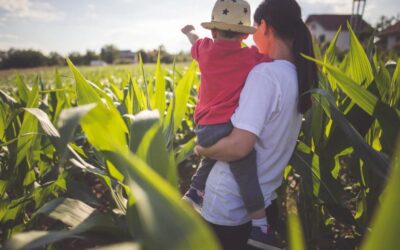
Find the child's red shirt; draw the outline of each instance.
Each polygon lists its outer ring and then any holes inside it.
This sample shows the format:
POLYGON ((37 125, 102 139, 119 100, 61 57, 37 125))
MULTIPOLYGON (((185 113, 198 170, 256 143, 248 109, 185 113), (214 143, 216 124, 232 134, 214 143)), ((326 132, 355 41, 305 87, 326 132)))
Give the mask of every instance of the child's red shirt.
POLYGON ((207 125, 224 123, 228 122, 238 105, 240 94, 248 74, 255 65, 262 62, 271 62, 270 56, 260 54, 255 46, 242 48, 240 41, 223 41, 219 40, 215 41, 209 38, 204 38, 196 41, 191 50, 192 56, 199 64, 201 75, 201 83, 194 117, 197 125, 207 125))

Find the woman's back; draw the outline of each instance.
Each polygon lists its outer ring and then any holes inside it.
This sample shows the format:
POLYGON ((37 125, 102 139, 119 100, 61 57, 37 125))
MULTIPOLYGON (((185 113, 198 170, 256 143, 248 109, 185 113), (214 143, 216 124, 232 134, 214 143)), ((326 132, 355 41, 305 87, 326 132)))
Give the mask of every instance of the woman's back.
MULTIPOLYGON (((297 110, 297 103, 298 89, 296 68, 292 63, 282 60, 277 60, 271 63, 263 63, 256 66, 250 73, 240 97, 239 106, 232 118, 232 122, 235 127, 254 133, 258 138, 255 147, 257 154, 257 167, 259 180, 267 206, 274 197, 274 190, 280 186, 282 179, 282 173, 292 154, 300 130, 302 117, 297 110)), ((203 205, 203 216, 207 221, 217 224, 234 226, 250 221, 240 195, 239 190, 226 162, 217 162, 212 171, 206 184, 205 199, 203 205)))

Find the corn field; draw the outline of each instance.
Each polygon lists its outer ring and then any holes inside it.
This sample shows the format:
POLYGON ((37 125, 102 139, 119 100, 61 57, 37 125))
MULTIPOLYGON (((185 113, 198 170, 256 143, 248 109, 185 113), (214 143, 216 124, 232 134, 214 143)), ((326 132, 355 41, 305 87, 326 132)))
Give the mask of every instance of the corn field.
MULTIPOLYGON (((198 160, 192 153, 195 145, 193 115, 200 80, 196 62, 186 66, 162 66, 159 61, 154 69, 147 71, 140 60, 136 73, 129 77, 126 73, 92 74, 88 79, 67 59, 72 78, 56 72, 52 80, 44 81, 39 77, 24 78, 19 75, 0 91, 0 243, 4 249, 199 249, 221 249, 206 223, 180 199, 185 184, 198 160)), ((400 59, 395 67, 388 67, 377 57, 372 41, 365 50, 351 31, 350 51, 340 60, 335 49, 337 36, 323 56, 316 47, 316 58, 307 58, 319 64, 320 78, 318 87, 312 90, 313 107, 305 116, 297 147, 285 171, 283 184, 279 191, 282 218, 280 231, 286 239, 289 249, 397 249, 399 244, 400 217, 397 210, 400 206, 400 142, 399 138, 400 120, 400 59)))

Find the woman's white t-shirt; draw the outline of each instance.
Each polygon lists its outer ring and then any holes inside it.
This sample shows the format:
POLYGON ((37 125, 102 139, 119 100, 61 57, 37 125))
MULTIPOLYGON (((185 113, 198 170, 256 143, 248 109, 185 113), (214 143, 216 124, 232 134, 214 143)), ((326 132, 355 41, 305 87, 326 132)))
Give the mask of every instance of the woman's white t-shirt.
MULTIPOLYGON (((245 130, 257 135, 257 141, 255 147, 257 154, 257 168, 259 180, 264 197, 266 208, 276 196, 275 191, 281 184, 284 170, 294 150, 301 126, 302 116, 297 110, 298 88, 296 68, 292 63, 282 60, 276 60, 270 63, 262 63, 254 67, 248 76, 240 97, 239 105, 231 119, 234 127, 245 130)), ((240 195, 238 186, 226 162, 218 161, 214 166, 207 180, 202 211, 203 218, 210 222, 218 225, 233 226, 244 224, 250 220, 240 195)))

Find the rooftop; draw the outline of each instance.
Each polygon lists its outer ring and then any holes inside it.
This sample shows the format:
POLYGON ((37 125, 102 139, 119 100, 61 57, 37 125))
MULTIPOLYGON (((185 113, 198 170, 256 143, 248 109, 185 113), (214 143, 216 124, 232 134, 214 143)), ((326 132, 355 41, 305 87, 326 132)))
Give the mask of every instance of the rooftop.
MULTIPOLYGON (((319 23, 324 29, 331 31, 337 31, 340 26, 342 26, 342 30, 348 30, 347 24, 347 20, 349 23, 353 15, 334 15, 329 14, 325 15, 311 15, 307 18, 306 23, 315 22, 319 23)), ((361 18, 361 16, 355 16, 356 20, 356 21, 360 23, 360 29, 363 30, 368 29, 372 29, 372 28, 366 21, 361 18)))
POLYGON ((379 33, 379 36, 386 36, 394 34, 400 34, 400 21, 395 24, 390 26, 379 33))

